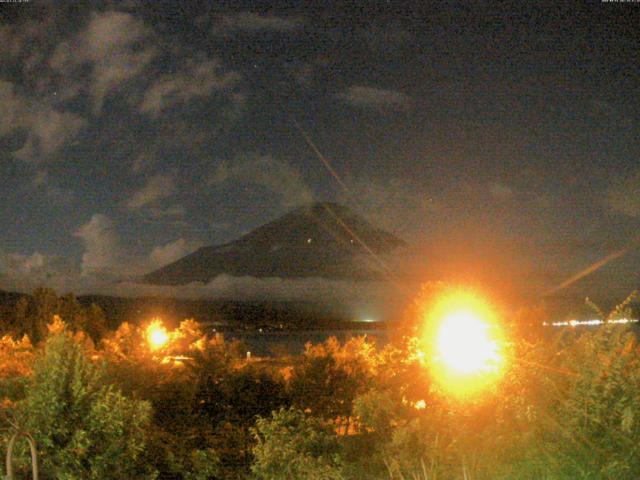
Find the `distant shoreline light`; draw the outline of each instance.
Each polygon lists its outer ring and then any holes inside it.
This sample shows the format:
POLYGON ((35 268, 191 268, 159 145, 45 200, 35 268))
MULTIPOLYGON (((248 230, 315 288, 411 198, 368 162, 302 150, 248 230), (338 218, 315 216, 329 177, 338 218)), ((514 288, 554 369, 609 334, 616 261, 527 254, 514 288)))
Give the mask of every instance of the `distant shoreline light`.
POLYGON ((640 321, 637 319, 621 318, 622 319, 606 320, 595 319, 589 320, 573 320, 554 322, 543 322, 543 326, 563 327, 568 326, 574 327, 577 326, 590 326, 608 324, 622 324, 637 323, 640 321))
POLYGON ((376 323, 377 321, 376 319, 372 318, 360 318, 362 319, 358 319, 354 320, 355 322, 362 323, 376 323))

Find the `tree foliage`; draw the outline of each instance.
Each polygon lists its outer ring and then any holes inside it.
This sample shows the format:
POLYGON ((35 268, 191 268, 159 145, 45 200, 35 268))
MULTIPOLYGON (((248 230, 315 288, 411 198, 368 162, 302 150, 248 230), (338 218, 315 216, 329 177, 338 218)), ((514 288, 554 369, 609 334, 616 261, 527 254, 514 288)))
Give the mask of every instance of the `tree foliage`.
POLYGON ((37 288, 28 296, 21 297, 17 302, 14 308, 13 321, 5 326, 6 332, 15 336, 27 335, 35 345, 47 337, 47 325, 52 322, 54 315, 61 317, 71 331, 82 331, 89 335, 94 341, 98 341, 106 331, 106 316, 98 305, 92 304, 85 308, 72 293, 59 297, 54 290, 47 288, 37 288))
POLYGON ((261 480, 279 480, 283 479, 298 480, 343 480, 339 443, 331 428, 316 418, 307 415, 303 412, 292 408, 288 409, 282 408, 266 418, 259 418, 253 431, 257 443, 254 449, 255 460, 251 471, 261 480))
MULTIPOLYGON (((608 324, 596 329, 576 329, 557 335, 532 327, 544 312, 541 308, 516 313, 514 322, 504 322, 512 340, 504 350, 509 362, 502 380, 476 398, 452 399, 430 377, 426 356, 412 330, 380 349, 362 336, 342 343, 333 338, 316 345, 308 344, 303 355, 276 362, 245 358, 246 345, 225 340, 222 335, 206 336, 200 324, 188 319, 166 334, 166 343, 150 343, 148 325, 122 324, 115 332, 91 331, 92 318, 105 317, 98 309, 83 308, 73 295, 58 296, 44 289, 17 303, 11 334, 0 338, 0 412, 34 435, 40 454, 43 478, 160 478, 168 480, 261 479, 433 479, 502 480, 637 479, 640 465, 636 452, 640 439, 640 353, 635 332, 625 325, 608 324), (15 337, 28 331, 41 341, 33 344, 29 336, 15 337)), ((599 310, 604 321, 631 316, 632 295, 608 316, 599 310)), ((15 452, 25 474, 27 457, 23 444, 15 452)), ((437 284, 422 292, 424 299, 438 292, 437 284)))
POLYGON ((619 326, 609 326, 573 339, 560 353, 559 368, 576 373, 554 381, 556 392, 549 392, 550 401, 545 406, 545 416, 541 419, 545 427, 536 444, 541 456, 546 459, 550 476, 560 479, 580 478, 591 479, 636 479, 640 470, 640 459, 637 454, 637 447, 640 441, 640 422, 638 416, 638 406, 640 402, 640 351, 634 334, 619 326))
POLYGON ((151 410, 149 403, 129 399, 111 386, 104 383, 104 368, 89 361, 81 344, 63 331, 49 338, 41 355, 36 361, 32 380, 26 391, 26 397, 16 404, 14 413, 21 427, 32 434, 37 441, 44 478, 69 479, 142 478, 155 478, 153 469, 137 461, 145 447, 145 432, 149 425, 151 410))
POLYGON ((326 419, 334 419, 338 417, 347 417, 351 415, 353 401, 356 396, 369 388, 376 368, 376 348, 363 337, 353 338, 341 345, 335 337, 330 337, 326 342, 317 345, 307 344, 302 360, 294 367, 289 384, 289 391, 294 403, 298 408, 307 409, 316 416, 326 419))

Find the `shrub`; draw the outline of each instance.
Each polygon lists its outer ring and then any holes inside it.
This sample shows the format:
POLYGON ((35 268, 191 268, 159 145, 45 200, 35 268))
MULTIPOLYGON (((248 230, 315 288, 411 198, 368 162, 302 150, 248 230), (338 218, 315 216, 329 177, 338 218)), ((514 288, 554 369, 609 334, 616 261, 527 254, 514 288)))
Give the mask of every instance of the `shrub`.
POLYGON ((259 418, 253 431, 257 443, 253 451, 255 458, 251 471, 259 478, 265 480, 335 480, 343 479, 339 444, 332 429, 316 418, 307 416, 304 412, 292 408, 288 409, 281 408, 278 412, 273 412, 270 418, 259 418))
POLYGON ((145 447, 146 433, 151 414, 151 406, 146 402, 131 400, 106 383, 103 368, 88 359, 81 345, 64 331, 47 339, 44 351, 36 361, 32 380, 26 389, 26 398, 16 403, 15 414, 21 427, 32 434, 37 442, 43 478, 69 479, 154 478, 156 473, 151 468, 140 464, 139 457, 145 447))

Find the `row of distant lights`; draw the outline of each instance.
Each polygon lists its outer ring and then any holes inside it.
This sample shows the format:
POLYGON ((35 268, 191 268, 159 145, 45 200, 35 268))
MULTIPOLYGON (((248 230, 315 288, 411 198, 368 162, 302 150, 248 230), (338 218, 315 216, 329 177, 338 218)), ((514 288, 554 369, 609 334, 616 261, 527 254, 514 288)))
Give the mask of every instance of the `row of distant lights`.
MULTIPOLYGON (((312 238, 307 238, 307 241, 305 241, 309 244, 311 244, 313 240, 312 238)), ((354 244, 354 240, 352 239, 350 239, 350 243, 353 244, 354 244)))
POLYGON ((563 327, 568 326, 574 327, 577 326, 593 326, 605 324, 623 324, 636 323, 640 320, 636 319, 622 318, 621 319, 605 320, 596 319, 590 320, 573 320, 554 322, 543 322, 543 326, 563 327))

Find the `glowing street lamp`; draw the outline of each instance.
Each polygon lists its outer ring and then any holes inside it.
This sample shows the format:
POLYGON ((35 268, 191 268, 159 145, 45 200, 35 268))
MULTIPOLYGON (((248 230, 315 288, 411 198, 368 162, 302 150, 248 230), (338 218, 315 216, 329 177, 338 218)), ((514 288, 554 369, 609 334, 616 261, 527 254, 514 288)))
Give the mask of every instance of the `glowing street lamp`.
POLYGON ((490 325, 474 312, 462 309, 450 313, 442 321, 437 333, 436 342, 437 358, 443 362, 449 369, 460 374, 474 374, 480 372, 491 372, 497 368, 501 360, 499 353, 499 347, 495 339, 490 336, 490 325))
POLYGON ((504 369, 504 336, 493 310, 483 299, 470 292, 457 290, 445 294, 437 300, 426 316, 426 320, 422 335, 422 344, 426 354, 426 361, 434 379, 444 390, 456 396, 467 396, 476 394, 498 381, 504 369))
POLYGON ((167 331, 159 319, 154 319, 149 325, 146 330, 146 334, 147 340, 152 350, 157 350, 163 347, 169 340, 169 336, 167 331))

